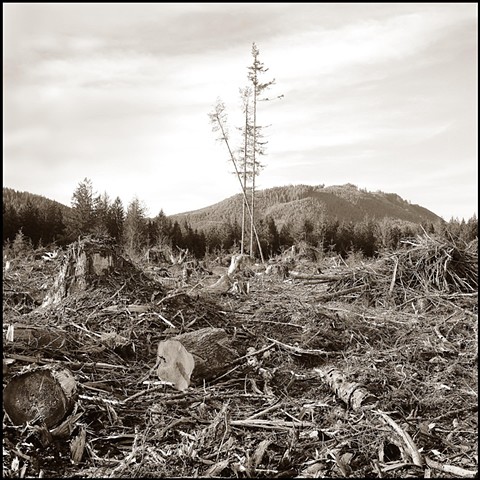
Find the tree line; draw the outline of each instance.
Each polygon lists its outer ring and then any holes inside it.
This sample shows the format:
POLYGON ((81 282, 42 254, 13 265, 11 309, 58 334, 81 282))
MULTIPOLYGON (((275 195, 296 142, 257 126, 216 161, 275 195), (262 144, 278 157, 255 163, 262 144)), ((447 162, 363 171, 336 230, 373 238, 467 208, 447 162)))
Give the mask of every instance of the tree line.
MULTIPOLYGON (((147 217, 145 205, 135 196, 125 209, 120 198, 111 199, 106 192, 101 195, 94 193, 91 180, 85 178, 73 192, 70 208, 40 196, 3 188, 3 238, 4 246, 14 245, 15 241, 30 245, 34 249, 44 246, 64 246, 74 241, 80 236, 90 234, 112 239, 129 255, 133 257, 141 255, 152 247, 187 250, 198 259, 206 255, 239 252, 242 239, 242 226, 236 219, 224 221, 200 230, 192 228, 188 221, 171 220, 162 210, 153 218, 147 217)), ((376 219, 367 217, 356 222, 321 216, 321 218, 300 216, 278 225, 272 217, 260 218, 255 221, 263 258, 273 257, 293 245, 306 244, 326 253, 335 253, 345 257, 352 252, 359 252, 368 257, 375 257, 380 251, 397 249, 401 244, 401 240, 423 233, 440 235, 468 242, 478 237, 478 218, 474 215, 467 221, 452 218, 449 222, 425 222, 421 224, 390 218, 376 219)))

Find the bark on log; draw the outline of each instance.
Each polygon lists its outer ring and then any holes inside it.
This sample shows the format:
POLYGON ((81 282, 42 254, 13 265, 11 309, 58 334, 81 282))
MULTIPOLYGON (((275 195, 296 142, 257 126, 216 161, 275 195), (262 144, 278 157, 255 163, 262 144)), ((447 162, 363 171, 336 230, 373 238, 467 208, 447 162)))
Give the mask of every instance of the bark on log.
POLYGON ((239 355, 233 346, 232 340, 223 329, 219 328, 208 327, 206 328, 172 337, 172 340, 178 340, 193 356, 195 364, 191 379, 193 383, 200 383, 204 380, 212 379, 226 372, 229 367, 229 363, 235 360, 239 355))
POLYGON ((4 409, 14 424, 19 425, 39 419, 44 420, 46 427, 50 428, 59 424, 73 408, 76 398, 76 382, 72 373, 66 368, 53 365, 48 365, 13 377, 4 390, 3 395, 4 409))
POLYGON ((364 405, 371 404, 377 401, 376 397, 359 384, 354 382, 348 382, 340 371, 332 367, 325 367, 314 369, 335 393, 337 396, 354 410, 358 409, 364 405))
POLYGON ((8 339, 4 332, 3 342, 4 346, 11 344, 14 347, 47 348, 58 350, 68 347, 68 340, 66 332, 55 330, 51 331, 41 327, 21 325, 12 325, 11 335, 8 339))

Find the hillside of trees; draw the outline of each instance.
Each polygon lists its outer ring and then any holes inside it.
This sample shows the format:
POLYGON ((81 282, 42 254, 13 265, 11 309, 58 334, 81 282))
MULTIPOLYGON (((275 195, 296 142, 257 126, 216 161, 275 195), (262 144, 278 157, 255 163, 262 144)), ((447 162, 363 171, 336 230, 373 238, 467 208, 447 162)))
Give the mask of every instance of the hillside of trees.
MULTIPOLYGON (((136 197, 125 207, 119 197, 112 200, 107 193, 95 194, 91 180, 85 178, 72 193, 71 206, 66 206, 38 195, 3 187, 3 247, 29 246, 33 248, 67 245, 82 235, 93 234, 111 238, 132 257, 143 255, 153 247, 169 250, 186 249, 197 258, 237 251, 241 236, 240 218, 241 208, 241 196, 237 195, 209 207, 184 214, 166 216, 162 209, 153 219, 146 216, 146 206, 136 197)), ((380 192, 370 193, 349 184, 332 187, 300 185, 274 188, 258 192, 256 227, 264 258, 274 256, 293 245, 306 244, 326 253, 331 252, 346 256, 353 251, 372 258, 381 250, 398 248, 402 240, 423 232, 447 235, 469 242, 478 236, 478 222, 475 214, 469 221, 454 219, 446 222, 428 210, 404 201, 397 195, 380 192)), ((258 246, 252 254, 258 256, 258 246)))
MULTIPOLYGON (((421 206, 412 204, 404 200, 399 195, 380 192, 368 192, 351 184, 339 186, 320 186, 301 185, 276 187, 257 192, 256 198, 257 214, 260 218, 272 217, 279 229, 286 223, 293 222, 300 212, 305 212, 304 216, 311 217, 336 218, 340 221, 360 222, 367 217, 377 220, 388 218, 402 220, 414 223, 430 222, 435 223, 442 220, 439 216, 421 206)), ((211 224, 222 222, 232 223, 240 220, 242 197, 240 193, 216 204, 199 210, 171 216, 176 220, 187 220, 192 227, 200 229, 205 229, 211 224)))
POLYGON ((65 221, 69 214, 70 208, 57 202, 38 195, 27 192, 20 192, 13 189, 3 187, 3 194, 2 210, 3 214, 3 242, 13 241, 17 233, 20 231, 29 239, 33 246, 37 247, 40 243, 47 244, 63 242, 66 228, 65 221))

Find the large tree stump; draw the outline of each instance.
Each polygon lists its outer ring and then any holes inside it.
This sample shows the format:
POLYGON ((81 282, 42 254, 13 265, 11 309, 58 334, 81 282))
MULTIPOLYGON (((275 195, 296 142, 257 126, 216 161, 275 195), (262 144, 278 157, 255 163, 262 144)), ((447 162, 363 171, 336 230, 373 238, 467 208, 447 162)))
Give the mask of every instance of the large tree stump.
POLYGON ((56 278, 53 286, 47 294, 41 306, 42 308, 50 305, 59 303, 70 294, 85 291, 92 283, 95 280, 106 276, 116 269, 123 269, 128 262, 123 258, 115 253, 114 249, 107 242, 96 240, 91 237, 86 237, 71 244, 63 260, 61 268, 56 278))
POLYGON ((238 353, 233 346, 231 337, 221 328, 216 328, 208 327, 196 331, 190 332, 173 337, 170 339, 179 341, 194 358, 195 363, 191 378, 192 383, 200 383, 204 380, 212 379, 226 372, 229 367, 229 363, 239 357, 238 353))

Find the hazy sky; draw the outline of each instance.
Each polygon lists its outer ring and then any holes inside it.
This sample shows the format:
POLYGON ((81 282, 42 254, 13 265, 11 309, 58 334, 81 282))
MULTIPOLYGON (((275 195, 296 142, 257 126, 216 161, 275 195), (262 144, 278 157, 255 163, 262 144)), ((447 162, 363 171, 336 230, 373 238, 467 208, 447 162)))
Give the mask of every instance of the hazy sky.
POLYGON ((284 95, 284 99, 259 103, 258 124, 267 125, 267 155, 262 158, 265 167, 258 179, 259 189, 292 184, 333 185, 351 183, 371 191, 382 190, 428 208, 448 221, 452 216, 467 219, 478 212, 478 136, 478 8, 476 3, 387 3, 383 4, 309 3, 136 3, 20 4, 3 3, 3 186, 42 195, 70 206, 73 191, 85 177, 91 179, 95 192, 121 198, 125 207, 136 195, 154 217, 161 209, 170 214, 201 208, 240 192, 225 145, 216 141, 207 116, 219 96, 226 103, 233 146, 241 144, 235 127, 242 125, 239 89, 247 84, 247 68, 251 63, 252 41, 260 48, 260 59, 269 70, 262 79, 276 81, 267 96, 284 95))

